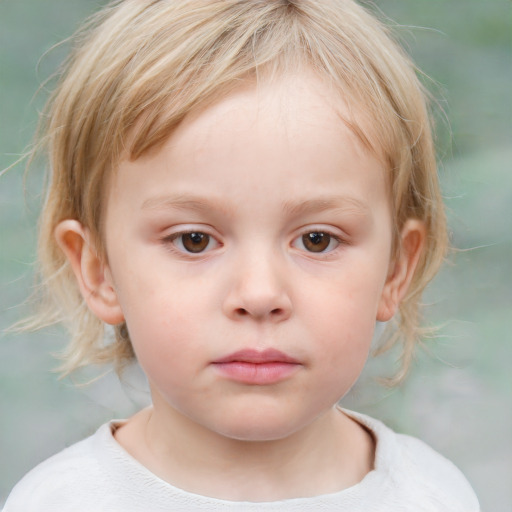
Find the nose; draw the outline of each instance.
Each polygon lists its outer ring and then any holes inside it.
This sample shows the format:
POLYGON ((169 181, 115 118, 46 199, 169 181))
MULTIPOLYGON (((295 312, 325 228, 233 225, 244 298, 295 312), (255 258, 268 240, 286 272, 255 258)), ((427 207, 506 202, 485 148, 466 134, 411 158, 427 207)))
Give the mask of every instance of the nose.
POLYGON ((231 271, 230 288, 225 298, 223 308, 226 315, 233 320, 253 319, 259 321, 268 321, 276 323, 286 320, 292 315, 292 302, 285 283, 284 269, 274 261, 270 255, 254 255, 241 257, 233 264, 231 271))

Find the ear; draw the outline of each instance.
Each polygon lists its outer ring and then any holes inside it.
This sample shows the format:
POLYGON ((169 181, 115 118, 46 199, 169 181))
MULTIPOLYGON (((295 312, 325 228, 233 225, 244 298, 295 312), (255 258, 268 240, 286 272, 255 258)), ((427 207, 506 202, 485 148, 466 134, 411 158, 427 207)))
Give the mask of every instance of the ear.
POLYGON ((109 324, 115 325, 124 322, 124 317, 119 304, 109 269, 98 255, 90 239, 89 233, 78 221, 68 219, 59 223, 55 230, 55 236, 58 244, 65 254, 71 266, 82 294, 90 310, 99 318, 109 324))
POLYGON ((401 244, 397 255, 391 264, 387 279, 381 297, 377 314, 377 320, 384 322, 390 320, 396 312, 409 287, 422 252, 426 236, 426 230, 423 222, 416 219, 408 219, 403 228, 401 234, 401 244))

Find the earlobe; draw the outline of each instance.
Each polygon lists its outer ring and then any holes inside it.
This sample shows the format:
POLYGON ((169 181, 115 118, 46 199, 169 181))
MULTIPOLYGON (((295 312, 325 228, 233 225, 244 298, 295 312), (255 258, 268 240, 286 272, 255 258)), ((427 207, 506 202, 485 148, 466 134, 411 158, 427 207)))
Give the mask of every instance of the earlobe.
POLYGON ((424 246, 426 235, 425 225, 422 221, 415 219, 409 219, 405 223, 401 233, 401 244, 397 255, 390 268, 389 274, 382 293, 377 314, 377 320, 385 322, 391 319, 397 311, 400 304, 407 292, 413 277, 424 246))
POLYGON ((97 253, 91 241, 88 233, 81 223, 75 220, 68 219, 59 223, 54 231, 57 242, 69 261, 83 297, 91 311, 104 322, 113 325, 122 323, 124 319, 117 297, 109 270, 97 253))

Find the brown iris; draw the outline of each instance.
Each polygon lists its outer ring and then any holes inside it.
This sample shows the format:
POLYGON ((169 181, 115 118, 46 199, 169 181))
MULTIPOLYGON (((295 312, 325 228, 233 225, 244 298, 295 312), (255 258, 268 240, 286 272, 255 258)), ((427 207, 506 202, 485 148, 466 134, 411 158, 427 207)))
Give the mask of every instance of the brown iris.
POLYGON ((195 232, 188 233, 182 234, 182 243, 184 248, 189 252, 194 253, 198 253, 203 251, 208 245, 210 240, 210 236, 204 233, 195 232))
POLYGON ((318 232, 310 232, 302 236, 302 240, 305 248, 311 252, 322 252, 326 250, 330 245, 331 237, 328 233, 318 232))

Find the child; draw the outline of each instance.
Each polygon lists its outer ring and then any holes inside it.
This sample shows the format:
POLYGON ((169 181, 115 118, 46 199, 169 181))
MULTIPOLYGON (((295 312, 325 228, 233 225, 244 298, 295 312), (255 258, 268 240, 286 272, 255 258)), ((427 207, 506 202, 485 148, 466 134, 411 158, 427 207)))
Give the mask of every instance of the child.
POLYGON ((102 426, 97 433, 39 465, 14 487, 4 512, 25 511, 325 510, 366 511, 477 511, 478 502, 468 483, 453 465, 418 440, 394 433, 375 419, 338 408, 337 403, 353 385, 365 364, 376 323, 397 319, 406 367, 416 341, 420 293, 438 269, 446 248, 445 222, 424 95, 411 65, 378 21, 351 0, 126 0, 109 5, 77 36, 75 49, 47 112, 44 140, 52 163, 49 191, 41 218, 40 261, 47 302, 42 317, 68 321, 72 337, 66 356, 66 373, 88 364, 111 362, 119 368, 135 357, 147 375, 154 404, 131 418, 102 426), (115 326, 115 341, 104 342, 104 324, 115 326))

